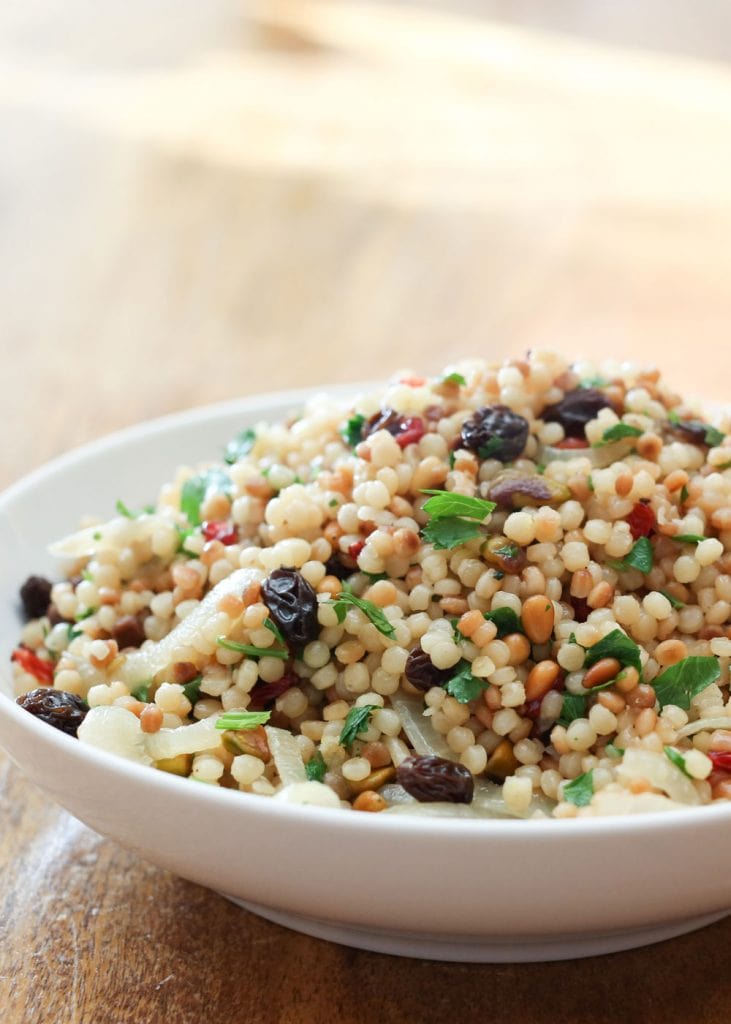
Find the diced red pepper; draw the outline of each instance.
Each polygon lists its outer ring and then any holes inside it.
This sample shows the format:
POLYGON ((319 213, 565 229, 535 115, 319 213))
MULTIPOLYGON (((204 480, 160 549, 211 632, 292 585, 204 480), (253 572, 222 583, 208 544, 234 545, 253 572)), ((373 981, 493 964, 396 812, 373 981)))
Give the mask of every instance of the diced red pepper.
POLYGON ((727 772, 731 772, 731 751, 715 752, 717 751, 708 751, 708 756, 711 760, 713 762, 714 768, 722 770, 727 772))
POLYGON ((17 662, 25 672, 35 677, 41 685, 49 686, 53 684, 54 671, 54 667, 52 663, 39 657, 26 647, 19 647, 12 652, 11 661, 17 662))
POLYGON ((271 703, 293 686, 299 683, 300 679, 294 672, 285 673, 277 682, 267 683, 258 683, 251 692, 251 699, 248 710, 261 710, 271 703))
POLYGON ((410 444, 418 442, 423 436, 425 432, 424 421, 419 417, 405 417, 399 425, 399 432, 394 435, 397 443, 402 449, 410 444))
POLYGON ((238 539, 238 534, 237 527, 233 524, 227 521, 207 521, 203 523, 202 530, 204 537, 209 541, 216 540, 227 546, 237 543, 238 539))
POLYGON ((634 540, 649 536, 655 528, 656 524, 656 518, 654 513, 650 506, 642 502, 637 502, 628 516, 626 520, 630 528, 631 533, 634 540))
POLYGON ((365 540, 360 540, 355 542, 348 547, 348 554, 356 561, 365 546, 365 540))
POLYGON ((562 450, 583 449, 590 447, 588 442, 585 438, 567 437, 551 447, 562 450))

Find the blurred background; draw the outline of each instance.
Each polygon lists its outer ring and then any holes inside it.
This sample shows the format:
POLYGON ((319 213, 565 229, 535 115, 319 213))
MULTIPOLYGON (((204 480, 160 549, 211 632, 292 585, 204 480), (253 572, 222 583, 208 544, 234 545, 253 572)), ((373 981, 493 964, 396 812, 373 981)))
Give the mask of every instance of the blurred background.
POLYGON ((675 386, 725 399, 731 296, 731 5, 725 0, 402 0, 251 0, 7 0, 0 8, 0 343, 4 357, 2 485, 61 451, 120 426, 189 406, 264 390, 375 377, 406 367, 432 372, 463 354, 498 358, 537 345, 660 363, 675 386))

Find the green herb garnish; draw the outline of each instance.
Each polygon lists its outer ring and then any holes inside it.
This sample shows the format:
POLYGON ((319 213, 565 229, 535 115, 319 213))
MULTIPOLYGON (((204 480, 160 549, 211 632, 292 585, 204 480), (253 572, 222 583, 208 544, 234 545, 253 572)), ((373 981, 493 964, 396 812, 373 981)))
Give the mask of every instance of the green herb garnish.
POLYGON ((676 534, 671 539, 677 542, 682 543, 697 544, 707 539, 701 535, 693 534, 676 534))
POLYGON ((685 602, 676 598, 672 593, 662 588, 659 592, 668 600, 673 608, 678 609, 685 607, 685 602))
POLYGON ((184 528, 177 524, 176 523, 176 528, 178 535, 178 545, 176 554, 185 554, 190 557, 194 557, 194 553, 188 550, 185 546, 187 540, 197 532, 195 527, 184 528))
POLYGON ((453 384, 461 386, 465 386, 467 382, 464 376, 455 372, 445 376, 441 380, 441 384, 453 384))
POLYGON ((263 626, 273 634, 283 647, 287 647, 287 643, 281 631, 275 622, 269 617, 264 621, 263 626))
POLYGON ((262 648, 232 640, 219 636, 216 641, 218 645, 224 648, 242 653, 251 658, 270 657, 274 657, 285 661, 289 656, 289 652, 276 647, 266 648, 262 648))
POLYGON ((611 443, 628 438, 635 438, 641 436, 644 431, 639 428, 623 422, 620 422, 605 430, 601 440, 592 444, 592 448, 599 448, 611 443))
POLYGON ((229 497, 233 491, 233 484, 228 474, 222 469, 214 467, 205 472, 191 477, 184 483, 181 494, 180 507, 191 526, 199 526, 201 522, 200 508, 206 499, 213 494, 222 493, 229 497))
POLYGON ((579 387, 586 389, 587 388, 603 388, 609 386, 609 381, 598 376, 581 379, 579 387))
POLYGON ((92 608, 85 608, 83 611, 79 612, 75 615, 75 621, 80 622, 90 617, 94 614, 96 610, 92 608))
POLYGON ((586 709, 586 698, 581 695, 577 695, 566 691, 563 696, 563 701, 560 715, 557 723, 565 727, 571 724, 575 719, 585 717, 586 709))
POLYGON ((478 523, 471 521, 457 518, 431 519, 423 528, 421 532, 425 541, 431 544, 435 550, 451 550, 483 535, 478 523))
POLYGON ((327 769, 326 763, 321 752, 317 749, 305 766, 305 770, 306 776, 309 781, 323 782, 327 769))
POLYGON ((230 441, 227 444, 224 451, 224 460, 227 464, 232 465, 251 452, 256 441, 256 432, 251 428, 245 428, 230 441))
POLYGON ((518 615, 510 607, 499 607, 483 614, 485 619, 494 623, 497 628, 497 638, 501 639, 506 635, 525 632, 522 622, 518 615))
POLYGON ((671 704, 688 711, 691 700, 719 678, 721 671, 718 659, 712 656, 690 656, 669 667, 651 682, 661 708, 671 704))
POLYGON ((136 518, 135 514, 129 509, 121 499, 117 499, 115 507, 117 512, 122 516, 127 518, 132 519, 136 518))
POLYGON ((593 779, 593 769, 579 776, 564 786, 562 794, 562 799, 573 804, 578 807, 584 807, 590 804, 594 792, 593 779))
POLYGON ((612 743, 607 743, 604 748, 604 752, 608 757, 616 759, 623 757, 623 751, 621 750, 612 743))
POLYGON ((183 686, 183 693, 192 706, 198 701, 202 682, 202 675, 198 675, 183 686))
POLYGON ((632 666, 641 674, 642 669, 639 646, 619 629, 615 629, 592 646, 586 649, 585 668, 589 668, 601 659, 609 657, 614 658, 624 666, 632 666))
POLYGON ((131 692, 131 696, 137 700, 144 703, 150 703, 149 691, 152 682, 148 680, 140 684, 134 689, 131 692))
POLYGON ((683 772, 687 777, 692 778, 686 767, 684 756, 671 747, 666 745, 663 749, 666 755, 671 762, 683 772))
POLYGON ((470 662, 463 660, 456 665, 455 674, 445 685, 446 691, 460 703, 465 704, 479 697, 486 688, 488 684, 472 675, 470 662))
POLYGON ((626 555, 624 559, 616 561, 612 560, 607 562, 608 565, 618 571, 626 571, 632 569, 636 569, 645 574, 651 571, 653 564, 653 551, 651 543, 647 537, 640 537, 634 544, 630 552, 626 555))
POLYGON ((344 621, 348 605, 355 606, 363 612, 379 632, 391 640, 395 640, 395 629, 384 613, 382 609, 372 602, 356 596, 346 586, 334 599, 327 602, 333 606, 339 624, 344 621))
POLYGON ((673 409, 668 412, 668 418, 669 422, 676 426, 685 427, 692 429, 705 429, 704 443, 709 446, 714 447, 721 445, 726 435, 716 428, 696 418, 683 420, 673 409))
POLYGON ((362 439, 362 428, 367 419, 363 414, 355 413, 347 422, 341 433, 349 447, 354 448, 359 444, 362 439))
POLYGON ((494 502, 442 490, 423 490, 422 493, 431 495, 422 508, 431 517, 422 531, 423 537, 437 549, 451 549, 482 535, 480 525, 483 521, 496 507, 494 502))
POLYGON ((378 705, 364 705, 351 708, 346 717, 339 738, 339 743, 346 747, 350 747, 359 734, 363 733, 368 729, 371 716, 373 712, 380 709, 378 705))
POLYGON ((486 444, 478 448, 478 454, 481 459, 485 460, 490 458, 500 450, 502 446, 502 438, 495 436, 488 440, 486 444))
POLYGON ((680 503, 682 504, 686 502, 688 498, 689 494, 688 487, 684 484, 680 492, 680 503))
POLYGON ((215 725, 216 729, 223 730, 241 731, 250 730, 267 723, 271 715, 271 711, 229 711, 220 715, 216 721, 215 725))

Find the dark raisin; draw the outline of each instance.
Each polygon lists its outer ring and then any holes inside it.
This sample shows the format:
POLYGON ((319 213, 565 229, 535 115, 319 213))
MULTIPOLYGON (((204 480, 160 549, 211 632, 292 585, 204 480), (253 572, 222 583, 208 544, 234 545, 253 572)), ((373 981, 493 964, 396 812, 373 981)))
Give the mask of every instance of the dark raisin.
POLYGON ((461 441, 463 447, 475 452, 483 459, 493 458, 505 463, 518 458, 523 452, 528 437, 529 427, 528 421, 504 405, 480 407, 462 426, 461 441))
POLYGON ((679 419, 671 423, 672 430, 684 438, 696 444, 708 444, 706 438, 709 430, 709 426, 701 420, 694 418, 688 419, 679 419))
POLYGON ((127 648, 139 648, 146 638, 144 630, 136 616, 128 615, 119 619, 112 630, 112 637, 117 643, 120 650, 127 648))
POLYGON ((63 616, 61 614, 54 604, 48 606, 47 615, 50 626, 52 627, 61 623, 70 623, 74 621, 63 616))
POLYGON ((544 409, 541 415, 543 420, 547 422, 557 422, 561 424, 567 437, 585 438, 585 427, 587 423, 594 419, 603 408, 613 408, 612 404, 601 391, 591 388, 578 388, 567 393, 561 401, 544 409))
POLYGON ((468 769, 455 762, 435 756, 411 756, 402 761, 397 770, 397 780, 410 795, 422 802, 436 802, 471 803, 474 789, 473 778, 468 769))
POLYGON ((404 448, 409 444, 418 442, 425 433, 424 421, 419 417, 408 417, 398 414, 394 409, 386 408, 378 412, 365 423, 362 428, 362 435, 364 439, 379 430, 387 430, 396 440, 400 447, 404 448))
POLYGON ((443 686, 454 674, 453 670, 438 669, 432 662, 430 656, 418 645, 411 650, 404 670, 408 682, 414 687, 422 692, 426 692, 433 687, 443 686))
POLYGON ((355 567, 350 567, 346 566, 338 554, 333 554, 325 564, 326 574, 334 577, 341 581, 347 578, 357 571, 355 567))
POLYGON ((77 695, 47 687, 42 687, 31 691, 18 698, 16 703, 27 711, 48 724, 71 736, 75 736, 88 711, 88 705, 77 695))
POLYGON ((280 568, 272 572, 262 586, 262 595, 272 618, 287 642, 296 648, 300 648, 318 637, 319 632, 317 595, 311 585, 294 568, 280 568))
POLYGON ((49 605, 52 586, 50 581, 41 576, 31 575, 26 580, 21 587, 19 592, 25 617, 30 620, 45 615, 49 605))

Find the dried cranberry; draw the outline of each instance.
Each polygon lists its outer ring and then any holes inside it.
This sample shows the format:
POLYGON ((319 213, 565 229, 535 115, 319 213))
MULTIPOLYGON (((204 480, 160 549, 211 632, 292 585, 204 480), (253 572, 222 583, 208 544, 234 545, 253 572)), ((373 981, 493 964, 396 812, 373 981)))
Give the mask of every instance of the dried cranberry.
POLYGON ((71 736, 75 736, 88 711, 88 707, 84 701, 76 695, 63 691, 55 690, 51 688, 38 688, 18 697, 16 703, 27 711, 48 724, 71 736))
POLYGON ((629 526, 633 539, 636 540, 642 537, 647 537, 654 529, 656 525, 656 518, 651 508, 646 504, 642 502, 638 502, 634 506, 626 520, 629 526))
POLYGON ((272 618, 287 642, 296 648, 301 648, 319 636, 318 609, 317 596, 310 583, 293 568, 280 568, 272 572, 262 586, 262 595, 272 618))
POLYGON ((352 559, 357 559, 360 554, 365 546, 365 540, 360 540, 355 542, 348 547, 348 554, 352 559))
POLYGON ((461 442, 463 447, 477 453, 482 459, 493 458, 505 463, 514 460, 522 454, 528 437, 529 427, 528 421, 504 405, 481 407, 462 425, 461 442))
POLYGON ((473 798, 474 787, 473 778, 469 770, 460 764, 437 756, 411 756, 402 761, 397 770, 397 781, 412 796, 421 802, 449 802, 470 804, 473 798))
POLYGON ((232 523, 225 521, 205 521, 202 526, 202 532, 207 541, 216 540, 227 546, 238 542, 238 534, 237 527, 232 523))
POLYGON ((50 581, 41 576, 31 575, 26 580, 21 587, 19 593, 26 619, 38 618, 46 614, 50 600, 52 585, 50 581))
POLYGON ((585 439, 585 427, 587 423, 594 419, 603 408, 612 408, 610 401, 602 392, 593 388, 578 388, 567 393, 561 401, 544 409, 542 415, 542 419, 547 422, 557 422, 561 424, 567 437, 585 439))
POLYGON ((112 630, 112 637, 117 643, 120 650, 127 648, 136 648, 140 647, 146 638, 144 630, 138 619, 132 615, 128 615, 120 618, 117 622, 112 630))
POLYGON ((362 434, 363 439, 380 430, 387 430, 395 439, 401 448, 405 448, 408 444, 415 443, 425 434, 425 428, 423 420, 419 417, 406 417, 399 414, 394 409, 386 408, 377 413, 363 425, 362 434))
POLYGON ((414 687, 422 692, 426 692, 433 687, 443 686, 454 674, 453 670, 437 668, 432 662, 430 656, 418 645, 411 650, 404 669, 408 682, 414 687))
POLYGON ((571 437, 567 437, 551 447, 561 450, 577 450, 589 448, 589 442, 584 438, 571 437))
POLYGON ((293 672, 289 672, 282 676, 278 681, 270 683, 257 683, 251 692, 251 700, 249 706, 249 710, 261 710, 271 703, 293 686, 298 684, 300 681, 299 677, 293 672))
POLYGON ((571 597, 569 603, 573 606, 574 618, 576 622, 582 623, 586 621, 591 610, 586 599, 575 597, 571 597))
POLYGON ((39 682, 47 686, 53 685, 54 667, 52 662, 40 658, 32 651, 24 646, 21 646, 13 651, 11 657, 11 661, 18 663, 25 672, 31 675, 39 682))

